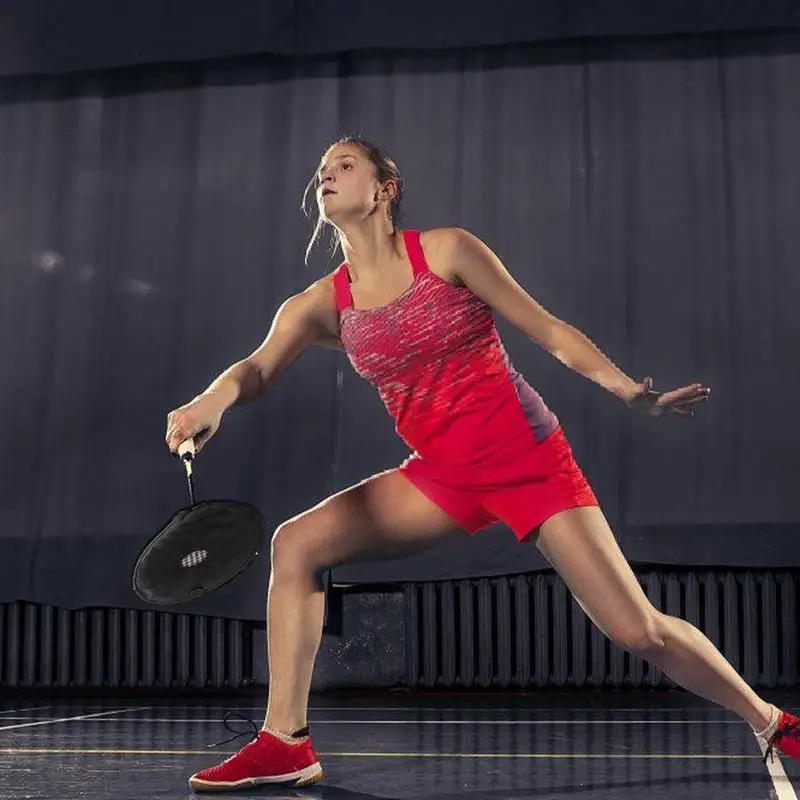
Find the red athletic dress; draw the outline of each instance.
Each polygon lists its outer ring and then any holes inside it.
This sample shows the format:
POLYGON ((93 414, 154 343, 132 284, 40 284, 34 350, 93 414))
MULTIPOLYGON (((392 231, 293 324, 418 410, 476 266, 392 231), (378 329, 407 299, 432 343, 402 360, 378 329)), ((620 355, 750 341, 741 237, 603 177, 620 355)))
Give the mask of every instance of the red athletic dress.
POLYGON ((520 540, 558 511, 579 506, 598 505, 594 494, 576 462, 557 419, 538 394, 513 367, 498 335, 490 307, 467 288, 453 286, 430 271, 421 248, 419 231, 402 232, 413 275, 412 285, 390 304, 366 310, 353 309, 346 261, 333 272, 342 341, 354 369, 376 387, 401 437, 415 453, 399 467, 404 475, 469 534, 503 520, 520 540))

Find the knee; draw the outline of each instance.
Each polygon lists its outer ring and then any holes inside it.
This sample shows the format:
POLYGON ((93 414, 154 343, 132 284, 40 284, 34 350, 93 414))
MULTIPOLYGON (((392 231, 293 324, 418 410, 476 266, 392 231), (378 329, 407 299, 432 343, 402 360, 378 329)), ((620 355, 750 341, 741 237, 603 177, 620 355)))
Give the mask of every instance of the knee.
POLYGON ((646 659, 651 659, 658 656, 665 648, 667 643, 661 613, 655 610, 641 621, 614 626, 608 635, 619 647, 646 659))
POLYGON ((319 548, 314 547, 312 537, 305 532, 302 522, 295 520, 289 520, 278 526, 273 534, 271 542, 271 570, 274 577, 282 577, 319 575, 326 567, 322 553, 318 552, 319 548))
POLYGON ((271 565, 273 574, 290 573, 300 571, 305 572, 311 568, 312 554, 304 539, 302 532, 302 526, 295 521, 290 520, 283 523, 276 528, 271 541, 271 565))

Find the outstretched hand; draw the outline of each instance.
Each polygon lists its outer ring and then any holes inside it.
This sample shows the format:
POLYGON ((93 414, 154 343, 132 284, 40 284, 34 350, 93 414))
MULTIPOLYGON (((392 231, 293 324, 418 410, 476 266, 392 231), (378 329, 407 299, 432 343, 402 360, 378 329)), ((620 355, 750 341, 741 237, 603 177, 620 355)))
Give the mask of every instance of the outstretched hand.
POLYGON ((653 390, 653 382, 651 378, 646 378, 641 384, 637 384, 629 396, 625 398, 627 405, 634 410, 641 410, 650 415, 659 417, 668 415, 683 418, 693 417, 695 408, 709 399, 710 390, 697 383, 667 392, 657 392, 653 390))

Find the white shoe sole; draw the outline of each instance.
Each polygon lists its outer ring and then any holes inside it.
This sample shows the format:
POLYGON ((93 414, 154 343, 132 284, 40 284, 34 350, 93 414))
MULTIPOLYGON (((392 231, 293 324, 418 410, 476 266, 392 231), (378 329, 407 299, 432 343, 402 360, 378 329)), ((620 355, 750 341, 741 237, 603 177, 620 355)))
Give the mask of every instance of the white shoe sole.
POLYGON ((322 780, 323 774, 320 764, 316 762, 308 767, 293 773, 266 777, 248 778, 233 782, 205 781, 193 776, 189 778, 189 784, 194 791, 201 792, 218 792, 233 791, 261 786, 278 784, 299 787, 309 786, 322 780))

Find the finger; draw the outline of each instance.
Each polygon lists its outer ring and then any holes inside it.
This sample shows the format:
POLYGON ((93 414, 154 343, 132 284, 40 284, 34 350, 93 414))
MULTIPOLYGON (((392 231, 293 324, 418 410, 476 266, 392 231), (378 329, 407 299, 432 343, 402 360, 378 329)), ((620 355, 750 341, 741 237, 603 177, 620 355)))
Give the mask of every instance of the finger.
POLYGON ((668 414, 683 417, 694 416, 697 404, 691 403, 679 403, 677 404, 666 405, 660 407, 662 414, 668 414))
POLYGON ((167 428, 167 432, 166 436, 169 438, 179 432, 180 432, 180 425, 173 421, 167 428))
POLYGON ((675 405, 681 406, 681 407, 689 405, 696 405, 702 403, 707 402, 709 398, 707 394, 698 396, 679 401, 675 405))
POLYGON ((660 402, 668 404, 672 404, 687 399, 700 396, 706 396, 699 386, 693 385, 663 393, 660 398, 660 402))
POLYGON ((173 454, 177 455, 177 450, 180 444, 188 438, 181 429, 176 428, 167 436, 167 445, 173 454))
POLYGON ((695 397, 682 398, 669 403, 670 406, 684 407, 689 406, 694 406, 705 403, 709 400, 708 395, 693 396, 695 397))
POLYGON ((711 389, 698 385, 693 387, 694 391, 688 392, 687 390, 686 394, 690 396, 703 397, 709 397, 711 389))
POLYGON ((167 429, 173 429, 180 424, 181 420, 176 412, 172 412, 167 416, 166 425, 167 429))
POLYGON ((696 396, 701 388, 697 383, 692 385, 684 386, 665 393, 667 396, 676 397, 696 396))

